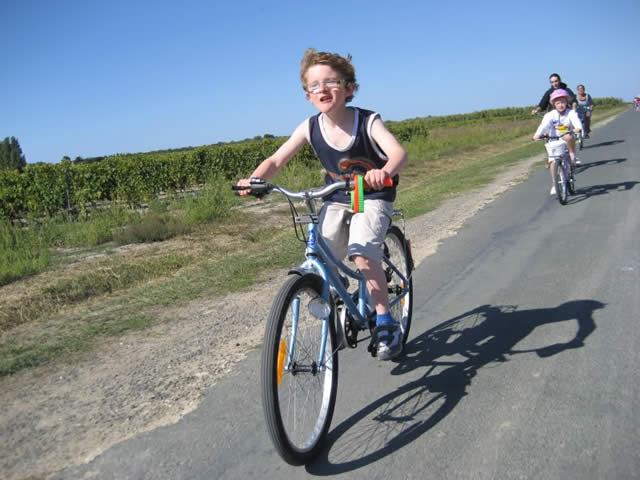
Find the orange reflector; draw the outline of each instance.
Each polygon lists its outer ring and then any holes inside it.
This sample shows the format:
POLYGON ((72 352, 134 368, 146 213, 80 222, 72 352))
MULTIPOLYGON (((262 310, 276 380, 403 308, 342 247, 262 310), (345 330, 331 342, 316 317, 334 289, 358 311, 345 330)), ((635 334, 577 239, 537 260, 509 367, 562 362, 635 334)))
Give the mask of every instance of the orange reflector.
POLYGON ((279 386, 283 378, 285 362, 287 350, 286 342, 283 339, 280 343, 278 352, 277 363, 277 371, 276 373, 277 377, 277 386, 279 386))

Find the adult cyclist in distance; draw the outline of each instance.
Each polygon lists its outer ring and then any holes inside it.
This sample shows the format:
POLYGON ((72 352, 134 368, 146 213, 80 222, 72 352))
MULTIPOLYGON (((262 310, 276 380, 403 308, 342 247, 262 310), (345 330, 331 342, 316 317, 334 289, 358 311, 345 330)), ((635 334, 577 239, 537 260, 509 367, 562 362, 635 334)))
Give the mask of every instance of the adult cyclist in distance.
POLYGON ((594 107, 592 97, 586 91, 584 85, 581 84, 577 86, 577 92, 576 101, 577 105, 575 108, 583 125, 584 138, 589 138, 592 112, 594 107))
POLYGON ((555 90, 561 89, 568 93, 568 104, 570 107, 575 109, 576 103, 576 97, 574 93, 566 84, 562 82, 560 75, 556 73, 552 73, 549 78, 550 87, 543 95, 537 107, 531 111, 533 116, 541 112, 546 112, 551 111, 553 107, 550 97, 555 90))

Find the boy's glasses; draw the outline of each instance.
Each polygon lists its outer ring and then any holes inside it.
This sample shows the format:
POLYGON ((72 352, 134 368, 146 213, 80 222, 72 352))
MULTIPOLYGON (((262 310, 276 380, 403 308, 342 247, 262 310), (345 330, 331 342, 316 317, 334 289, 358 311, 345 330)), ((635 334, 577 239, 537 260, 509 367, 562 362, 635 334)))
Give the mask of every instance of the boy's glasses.
POLYGON ((314 82, 308 85, 307 90, 310 94, 318 94, 322 92, 326 89, 335 89, 346 85, 346 82, 344 80, 334 79, 327 79, 320 82, 314 82))

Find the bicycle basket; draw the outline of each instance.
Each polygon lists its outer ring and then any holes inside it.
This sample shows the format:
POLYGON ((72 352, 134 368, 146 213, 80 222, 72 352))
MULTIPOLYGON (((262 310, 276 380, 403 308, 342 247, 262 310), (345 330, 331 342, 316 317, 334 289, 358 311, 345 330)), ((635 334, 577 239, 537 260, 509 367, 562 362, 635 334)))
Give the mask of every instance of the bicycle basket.
POLYGON ((563 155, 567 150, 567 146, 564 141, 559 139, 560 140, 556 140, 550 141, 544 145, 546 149, 549 157, 559 157, 563 155))

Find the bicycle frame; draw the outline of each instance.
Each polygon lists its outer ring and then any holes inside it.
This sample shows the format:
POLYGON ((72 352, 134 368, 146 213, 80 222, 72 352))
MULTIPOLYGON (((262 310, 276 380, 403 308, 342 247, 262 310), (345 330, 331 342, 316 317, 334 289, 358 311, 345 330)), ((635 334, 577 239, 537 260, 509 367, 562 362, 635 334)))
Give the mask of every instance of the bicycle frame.
MULTIPOLYGON (((299 273, 309 273, 318 274, 323 280, 322 298, 330 305, 332 301, 330 293, 331 288, 355 319, 358 326, 362 329, 366 328, 370 317, 375 311, 367 312, 369 301, 369 293, 366 287, 366 280, 361 273, 352 269, 336 258, 325 241, 318 233, 316 220, 315 209, 310 199, 307 203, 313 214, 296 221, 307 223, 306 259, 295 271, 299 273), (331 266, 335 266, 337 270, 358 281, 358 306, 353 300, 336 272, 331 266)), ((325 368, 324 362, 332 312, 322 320, 322 336, 317 363, 320 368, 325 368)), ((297 320, 299 304, 295 303, 294 307, 296 311, 292 312, 292 322, 293 326, 285 366, 285 370, 289 371, 294 353, 296 332, 298 324, 297 320)), ((392 269, 403 280, 404 286, 400 294, 390 302, 390 308, 404 298, 408 292, 408 280, 389 259, 383 256, 383 262, 392 269)))
POLYGON ((569 151, 565 142, 559 136, 546 137, 545 140, 548 158, 551 160, 550 167, 552 170, 552 177, 557 188, 562 188, 562 194, 558 191, 558 198, 561 204, 566 204, 566 199, 568 195, 574 193, 573 175, 569 151), (562 185, 560 185, 554 168, 558 161, 563 173, 563 180, 562 185), (558 145, 551 147, 549 143, 551 139, 558 140, 558 145), (562 148, 558 148, 561 144, 562 148))

